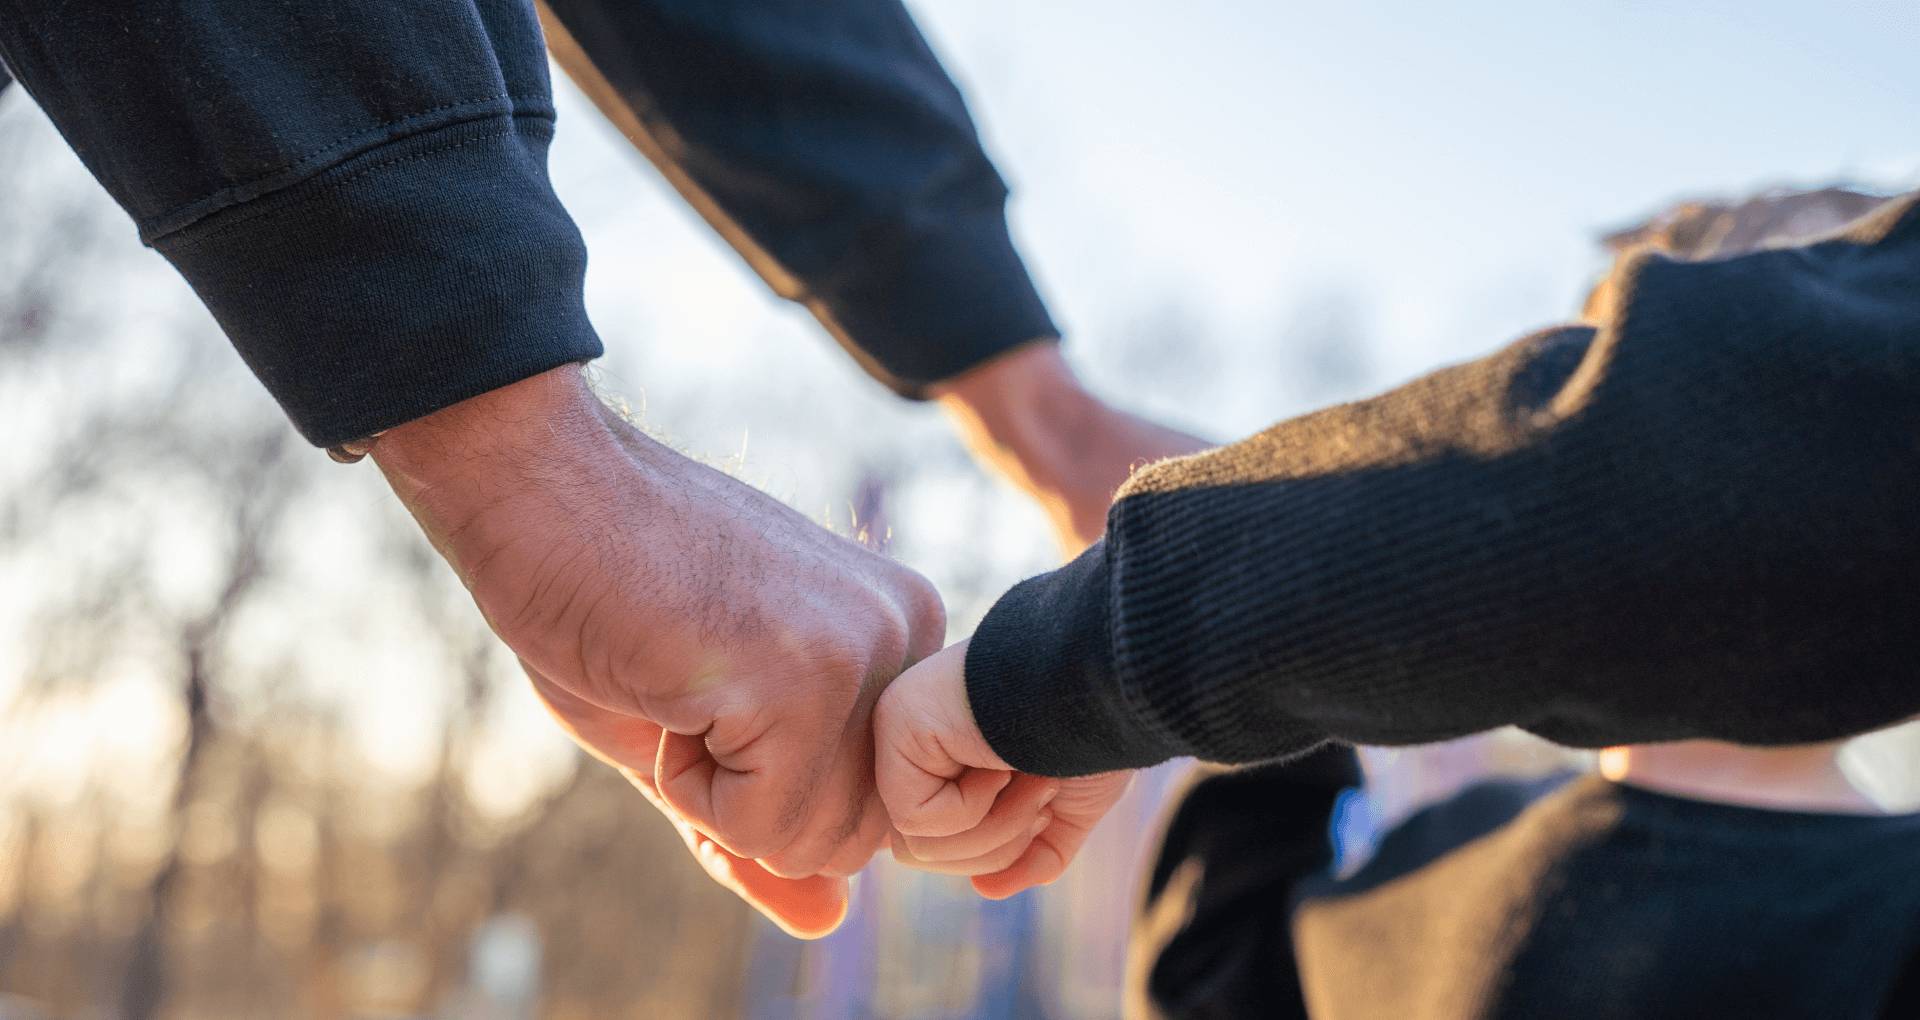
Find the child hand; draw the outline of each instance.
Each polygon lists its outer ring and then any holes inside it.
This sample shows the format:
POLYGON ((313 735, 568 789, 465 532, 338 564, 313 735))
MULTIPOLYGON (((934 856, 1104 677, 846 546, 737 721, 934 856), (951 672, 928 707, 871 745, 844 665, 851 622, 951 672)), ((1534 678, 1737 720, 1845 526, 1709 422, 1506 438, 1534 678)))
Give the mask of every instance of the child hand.
POLYGON ((977 726, 967 699, 964 672, 967 642, 959 642, 907 670, 884 691, 875 709, 876 783, 895 830, 893 853, 903 864, 926 871, 971 876, 974 888, 986 897, 1000 899, 1059 878, 1099 820, 1127 788, 1130 771, 1063 780, 1018 773, 992 750, 977 726))

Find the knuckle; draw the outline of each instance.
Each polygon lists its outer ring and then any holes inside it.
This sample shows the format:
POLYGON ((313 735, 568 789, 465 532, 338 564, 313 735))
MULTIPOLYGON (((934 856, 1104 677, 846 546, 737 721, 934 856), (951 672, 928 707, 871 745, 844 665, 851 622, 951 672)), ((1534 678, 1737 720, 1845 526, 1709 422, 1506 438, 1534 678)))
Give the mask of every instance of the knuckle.
POLYGON ((761 859, 762 866, 777 877, 791 879, 807 878, 822 873, 831 859, 831 852, 825 848, 811 846, 800 849, 790 849, 761 859))
POLYGON ((712 836, 737 856, 756 859, 774 856, 785 850, 787 841, 762 826, 717 826, 712 836))
POLYGON ((876 774, 881 778, 883 788, 899 781, 895 771, 912 765, 909 714, 900 692, 902 688, 895 686, 883 691, 873 708, 872 723, 876 756, 876 774))
POLYGON ((921 839, 928 838, 929 830, 936 827, 929 818, 927 810, 923 806, 908 803, 900 805, 899 810, 889 809, 889 815, 894 826, 903 836, 913 839, 921 839))
POLYGON ((816 667, 829 676, 846 680, 854 680, 864 676, 868 670, 871 654, 869 649, 854 641, 834 640, 825 643, 816 650, 816 667))
POLYGON ((944 638, 946 626, 946 612, 943 601, 931 583, 917 573, 911 573, 911 581, 906 587, 905 610, 908 628, 911 634, 917 638, 929 635, 936 643, 944 638))
POLYGON ((788 852, 796 841, 799 825, 787 818, 787 812, 764 802, 733 805, 718 811, 719 817, 712 820, 712 835, 738 856, 750 858, 768 858, 788 852))
POLYGON ((984 863, 981 870, 987 873, 993 873, 1005 870, 1015 864, 1026 852, 1030 844, 1028 841, 1021 840, 1012 842, 991 853, 988 860, 984 863))
POLYGON ((927 838, 943 838, 963 833, 967 828, 958 812, 927 806, 919 806, 908 810, 906 816, 895 820, 903 834, 927 838))

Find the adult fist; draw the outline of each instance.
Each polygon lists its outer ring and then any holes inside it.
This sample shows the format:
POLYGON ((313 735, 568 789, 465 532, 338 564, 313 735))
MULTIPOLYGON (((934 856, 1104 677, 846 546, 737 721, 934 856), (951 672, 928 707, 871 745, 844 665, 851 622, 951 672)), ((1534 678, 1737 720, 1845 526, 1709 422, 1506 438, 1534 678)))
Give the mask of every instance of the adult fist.
POLYGON ((820 933, 766 901, 737 872, 757 858, 753 879, 848 875, 859 869, 884 840, 888 826, 871 784, 870 711, 882 686, 941 645, 945 613, 931 585, 907 568, 829 532, 753 488, 666 450, 603 407, 575 368, 563 368, 495 391, 390 431, 374 447, 374 457, 432 541, 461 577, 497 634, 519 655, 556 718, 591 753, 626 770, 648 796, 726 855, 731 887, 793 930, 820 933))

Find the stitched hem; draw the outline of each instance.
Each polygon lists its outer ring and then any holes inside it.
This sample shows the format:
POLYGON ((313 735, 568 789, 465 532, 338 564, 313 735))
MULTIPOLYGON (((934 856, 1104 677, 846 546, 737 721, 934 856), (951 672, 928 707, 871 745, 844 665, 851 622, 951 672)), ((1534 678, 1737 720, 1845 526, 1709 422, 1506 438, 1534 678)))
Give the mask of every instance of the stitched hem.
POLYGON ((533 118, 552 122, 554 114, 544 95, 502 95, 448 104, 382 123, 320 147, 277 170, 225 188, 140 223, 140 239, 150 247, 227 210, 256 202, 296 187, 372 151, 422 135, 493 117, 533 118))

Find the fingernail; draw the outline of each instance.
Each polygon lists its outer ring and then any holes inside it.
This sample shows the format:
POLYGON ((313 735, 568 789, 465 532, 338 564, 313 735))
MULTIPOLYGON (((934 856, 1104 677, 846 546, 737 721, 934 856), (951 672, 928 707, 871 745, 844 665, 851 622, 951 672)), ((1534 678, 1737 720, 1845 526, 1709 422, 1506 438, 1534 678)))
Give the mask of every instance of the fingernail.
POLYGON ((1030 829, 1029 836, 1036 836, 1046 828, 1050 823, 1053 817, 1052 812, 1042 812, 1030 829))

